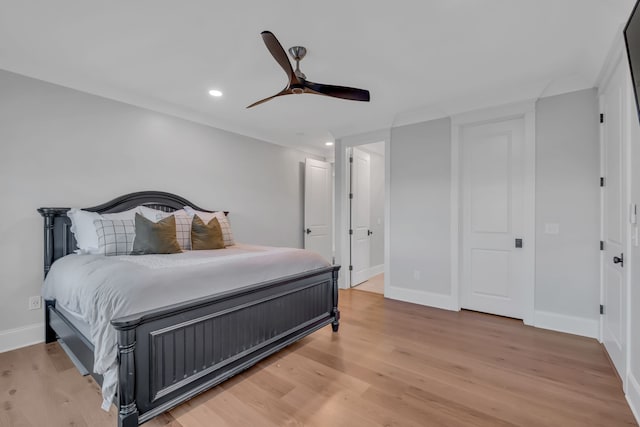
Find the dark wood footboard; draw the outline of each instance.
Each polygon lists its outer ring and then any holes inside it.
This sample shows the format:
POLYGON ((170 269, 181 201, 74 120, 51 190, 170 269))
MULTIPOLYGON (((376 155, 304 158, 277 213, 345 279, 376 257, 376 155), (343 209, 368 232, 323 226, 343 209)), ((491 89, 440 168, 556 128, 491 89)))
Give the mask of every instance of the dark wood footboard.
POLYGON ((119 425, 125 427, 136 426, 247 369, 259 361, 322 327, 331 324, 336 331, 339 323, 337 278, 339 266, 334 266, 213 297, 113 320, 112 324, 118 331, 119 361, 119 425))

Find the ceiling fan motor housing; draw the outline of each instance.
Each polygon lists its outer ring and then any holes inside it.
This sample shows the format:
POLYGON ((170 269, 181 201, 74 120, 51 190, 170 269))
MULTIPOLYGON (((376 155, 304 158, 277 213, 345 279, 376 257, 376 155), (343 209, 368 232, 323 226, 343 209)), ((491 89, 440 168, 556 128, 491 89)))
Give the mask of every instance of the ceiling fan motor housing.
POLYGON ((294 46, 290 48, 289 47, 289 52, 291 56, 292 56, 294 60, 298 61, 302 60, 305 56, 307 52, 306 48, 302 46, 294 46))

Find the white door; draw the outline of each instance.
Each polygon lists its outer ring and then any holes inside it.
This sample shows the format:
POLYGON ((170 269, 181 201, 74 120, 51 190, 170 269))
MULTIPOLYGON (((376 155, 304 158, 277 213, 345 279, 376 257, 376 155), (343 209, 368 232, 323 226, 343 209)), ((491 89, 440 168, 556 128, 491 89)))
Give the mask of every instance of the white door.
POLYGON ((355 286, 369 279, 370 257, 370 155, 363 151, 353 147, 352 155, 351 178, 351 194, 353 195, 351 201, 351 263, 352 267, 351 282, 351 286, 355 286))
POLYGON ((524 297, 525 273, 524 265, 525 252, 534 249, 527 246, 528 241, 522 241, 524 229, 524 176, 524 118, 465 126, 461 132, 462 241, 461 307, 468 309, 522 319, 525 311, 524 297))
POLYGON ((626 212, 624 152, 624 130, 628 122, 627 110, 629 100, 626 95, 632 91, 627 84, 626 70, 622 61, 600 97, 601 112, 605 115, 601 130, 602 140, 602 161, 604 184, 602 190, 603 216, 602 220, 604 247, 602 271, 603 289, 602 295, 604 308, 602 337, 605 346, 621 378, 625 378, 626 348, 626 304, 625 269, 628 267, 621 262, 616 263, 614 258, 624 258, 626 229, 626 212))
POLYGON ((332 172, 330 163, 307 158, 305 164, 305 197, 304 220, 305 225, 304 236, 304 247, 320 254, 330 261, 332 260, 332 172))

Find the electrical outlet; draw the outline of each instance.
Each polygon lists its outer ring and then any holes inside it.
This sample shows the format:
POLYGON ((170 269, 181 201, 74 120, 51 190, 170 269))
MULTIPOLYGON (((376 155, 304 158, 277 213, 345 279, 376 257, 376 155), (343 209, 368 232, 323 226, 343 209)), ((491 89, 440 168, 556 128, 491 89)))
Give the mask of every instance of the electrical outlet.
POLYGON ((420 281, 421 273, 419 270, 414 270, 413 274, 414 278, 414 280, 418 281, 419 279, 420 281))
POLYGON ((41 297, 39 296, 30 296, 28 302, 28 309, 31 310, 37 310, 41 308, 41 297))

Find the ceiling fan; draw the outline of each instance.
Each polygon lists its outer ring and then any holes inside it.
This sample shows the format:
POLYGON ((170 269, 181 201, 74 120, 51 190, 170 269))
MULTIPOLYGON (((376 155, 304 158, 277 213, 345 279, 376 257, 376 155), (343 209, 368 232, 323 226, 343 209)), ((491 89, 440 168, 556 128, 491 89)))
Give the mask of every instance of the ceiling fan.
POLYGON ((300 71, 299 65, 300 61, 304 58, 307 52, 307 48, 300 46, 290 47, 289 52, 296 62, 296 67, 295 72, 293 69, 282 46, 277 39, 274 34, 269 31, 263 31, 261 34, 265 45, 276 61, 284 70, 289 80, 286 87, 281 91, 274 95, 256 102, 245 108, 250 108, 263 103, 277 97, 286 95, 307 93, 357 101, 370 102, 370 94, 368 90, 347 87, 315 83, 307 80, 305 74, 300 71))

